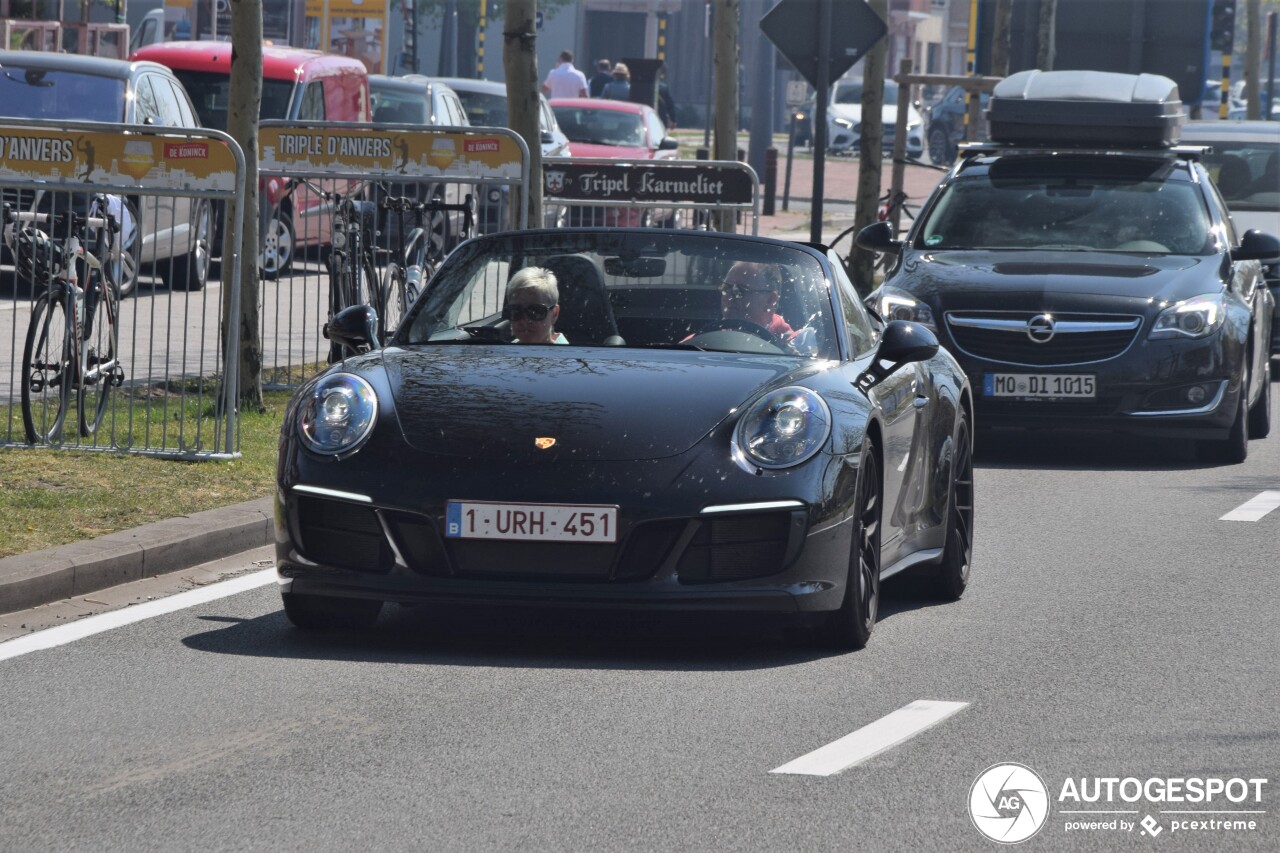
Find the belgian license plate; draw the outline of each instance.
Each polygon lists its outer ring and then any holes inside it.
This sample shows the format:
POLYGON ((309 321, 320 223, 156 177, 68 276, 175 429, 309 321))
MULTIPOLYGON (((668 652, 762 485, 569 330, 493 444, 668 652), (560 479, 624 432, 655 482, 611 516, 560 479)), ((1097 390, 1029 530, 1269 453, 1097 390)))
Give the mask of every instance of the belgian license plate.
POLYGON ((599 543, 613 543, 617 537, 617 507, 604 505, 581 505, 448 501, 446 509, 446 537, 456 538, 599 543))
POLYGON ((1058 398, 1092 398, 1096 396, 1095 376, 1088 374, 1019 374, 987 373, 984 378, 984 394, 988 397, 1012 397, 1049 399, 1058 398))

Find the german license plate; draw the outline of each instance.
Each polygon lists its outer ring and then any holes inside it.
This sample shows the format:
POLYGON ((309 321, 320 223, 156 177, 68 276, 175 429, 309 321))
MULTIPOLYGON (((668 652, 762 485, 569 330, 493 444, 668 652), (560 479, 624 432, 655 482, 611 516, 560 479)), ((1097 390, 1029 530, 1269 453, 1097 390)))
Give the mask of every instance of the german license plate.
POLYGON ((456 538, 599 543, 611 543, 617 541, 617 506, 479 502, 471 501, 448 501, 446 509, 446 537, 456 538))
POLYGON ((988 397, 1010 397, 1047 399, 1060 398, 1094 398, 1096 394, 1095 376, 1087 374, 1020 374, 986 373, 984 379, 984 394, 988 397))

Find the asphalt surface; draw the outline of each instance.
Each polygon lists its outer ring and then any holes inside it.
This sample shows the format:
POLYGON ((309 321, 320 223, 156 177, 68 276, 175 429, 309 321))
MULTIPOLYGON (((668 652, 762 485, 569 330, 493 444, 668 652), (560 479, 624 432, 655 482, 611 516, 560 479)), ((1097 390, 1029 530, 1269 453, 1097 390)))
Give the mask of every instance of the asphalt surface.
MULTIPOLYGON (((972 586, 958 604, 934 604, 905 582, 888 583, 881 621, 865 652, 834 655, 800 643, 785 623, 748 619, 459 608, 391 608, 370 632, 316 636, 287 626, 269 572, 260 586, 50 648, 8 657, 0 643, 0 756, 0 849, 26 850, 449 849, 983 850, 997 847, 977 832, 968 810, 970 786, 992 764, 1019 761, 1045 780, 1052 811, 1026 849, 1276 850, 1280 843, 1273 779, 1280 755, 1275 709, 1280 701, 1280 631, 1273 580, 1280 510, 1248 523, 1220 519, 1278 482, 1280 441, 1254 441, 1243 466, 1204 466, 1183 446, 1131 439, 1048 433, 982 434, 976 463, 977 537, 972 586), (809 777, 769 772, 920 699, 968 703, 956 715, 839 774, 809 777), (1261 801, 1072 803, 1059 797, 1067 778, 1265 778, 1261 801), (1174 830, 1174 811, 1251 810, 1252 831, 1174 830), (1115 829, 1067 830, 1075 809, 1119 809, 1130 824, 1151 816, 1162 835, 1115 829)), ((237 570, 252 580, 262 561, 245 559, 237 570)))

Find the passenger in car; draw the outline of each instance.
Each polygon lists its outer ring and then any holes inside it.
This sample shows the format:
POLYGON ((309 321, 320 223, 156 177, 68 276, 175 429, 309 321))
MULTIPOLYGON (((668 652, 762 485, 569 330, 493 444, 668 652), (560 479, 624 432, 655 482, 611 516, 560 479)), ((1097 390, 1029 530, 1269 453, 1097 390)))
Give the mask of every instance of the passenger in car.
POLYGON ((794 330, 777 311, 780 294, 780 272, 774 264, 740 261, 734 263, 727 272, 720 287, 722 316, 727 319, 741 319, 755 324, 780 337, 786 337, 794 334, 794 330))
POLYGON ((563 334, 554 331, 554 325, 560 314, 558 284, 555 276, 551 271, 538 267, 527 267, 514 274, 508 283, 506 301, 503 310, 503 318, 510 322, 514 343, 537 344, 569 344, 563 334))

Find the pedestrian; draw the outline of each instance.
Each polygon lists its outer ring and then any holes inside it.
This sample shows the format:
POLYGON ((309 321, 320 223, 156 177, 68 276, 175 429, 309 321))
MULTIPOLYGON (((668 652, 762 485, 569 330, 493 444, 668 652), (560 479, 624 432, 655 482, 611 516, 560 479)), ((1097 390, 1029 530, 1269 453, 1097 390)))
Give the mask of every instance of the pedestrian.
POLYGON ((604 86, 601 97, 608 99, 621 100, 625 101, 630 100, 630 75, 628 67, 624 63, 620 62, 613 67, 611 74, 612 78, 609 83, 604 86))
POLYGON ((597 69, 589 81, 588 87, 589 91, 589 96, 593 98, 601 98, 604 87, 612 80, 611 67, 611 62, 606 58, 598 60, 597 69))
POLYGON ((660 119, 668 130, 674 130, 676 126, 676 112, 674 102, 665 79, 665 72, 661 72, 658 80, 657 111, 660 119))
POLYGON ((573 65, 573 53, 567 49, 560 53, 556 67, 549 72, 546 81, 541 88, 542 92, 549 98, 563 98, 588 97, 587 81, 585 75, 573 65))

